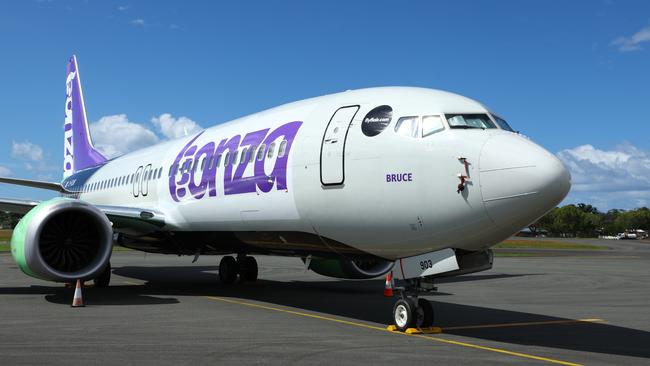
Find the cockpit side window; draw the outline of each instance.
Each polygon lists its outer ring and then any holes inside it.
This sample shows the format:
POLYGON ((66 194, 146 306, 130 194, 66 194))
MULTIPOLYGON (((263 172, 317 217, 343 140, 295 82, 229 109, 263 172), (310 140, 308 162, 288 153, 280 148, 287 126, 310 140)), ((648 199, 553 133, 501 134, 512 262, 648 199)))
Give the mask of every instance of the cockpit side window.
POLYGON ((425 137, 444 130, 445 128, 441 117, 437 115, 431 115, 429 116, 424 116, 422 119, 422 136, 425 137))
POLYGON ((515 132, 509 124, 503 119, 493 114, 492 116, 501 129, 506 130, 511 132, 515 132))
POLYGON ((400 118, 396 124, 395 128, 395 132, 400 135, 407 136, 415 138, 420 138, 420 119, 416 116, 411 117, 404 117, 400 118))
POLYGON ((486 114, 446 114, 445 116, 449 124, 450 128, 461 128, 468 129, 472 128, 491 129, 496 129, 496 126, 486 114))

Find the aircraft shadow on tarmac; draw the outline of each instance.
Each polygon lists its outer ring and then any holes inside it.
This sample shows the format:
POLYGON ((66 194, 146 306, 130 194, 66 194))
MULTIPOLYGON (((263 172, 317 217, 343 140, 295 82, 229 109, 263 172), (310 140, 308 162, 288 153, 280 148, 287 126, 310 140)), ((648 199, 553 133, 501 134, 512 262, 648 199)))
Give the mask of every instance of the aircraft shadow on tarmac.
MULTIPOLYGON (((382 297, 383 280, 300 281, 284 282, 261 279, 254 283, 225 286, 218 283, 217 266, 128 267, 113 268, 113 273, 121 276, 146 281, 144 285, 116 285, 106 289, 89 288, 84 291, 84 301, 91 305, 163 305, 180 303, 176 296, 214 296, 263 302, 367 322, 385 324, 390 322, 390 313, 394 299, 382 297)), ((600 323, 580 322, 570 323, 509 327, 473 329, 446 329, 443 333, 514 344, 547 347, 589 352, 650 358, 650 332, 600 323)), ((470 325, 561 321, 569 319, 537 314, 443 302, 436 300, 450 294, 439 293, 431 298, 437 320, 436 325, 444 328, 470 325)), ((29 288, 0 288, 0 294, 44 294, 47 301, 59 304, 70 304, 72 290, 60 287, 33 286, 29 288)), ((523 275, 473 275, 440 280, 440 282, 470 281, 513 277, 523 275)))

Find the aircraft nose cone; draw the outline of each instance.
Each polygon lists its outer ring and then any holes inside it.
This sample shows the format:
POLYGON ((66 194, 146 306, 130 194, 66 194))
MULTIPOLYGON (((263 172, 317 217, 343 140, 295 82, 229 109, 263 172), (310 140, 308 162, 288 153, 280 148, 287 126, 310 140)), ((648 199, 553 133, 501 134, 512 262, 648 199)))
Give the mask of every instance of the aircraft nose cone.
POLYGON ((500 134, 490 138, 482 148, 479 165, 481 190, 485 207, 490 218, 499 226, 510 227, 514 230, 520 229, 531 223, 561 202, 567 195, 571 186, 569 172, 561 161, 552 154, 524 137, 513 134, 500 134))

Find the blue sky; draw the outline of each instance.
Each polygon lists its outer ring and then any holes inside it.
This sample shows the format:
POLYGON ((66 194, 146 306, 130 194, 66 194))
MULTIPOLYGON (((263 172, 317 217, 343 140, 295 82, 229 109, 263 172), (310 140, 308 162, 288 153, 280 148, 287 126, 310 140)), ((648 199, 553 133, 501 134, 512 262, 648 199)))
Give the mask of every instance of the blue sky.
MULTIPOLYGON (((223 2, 165 1, 115 1, 44 0, 0 2, 0 42, 2 46, 0 96, 5 131, 0 135, 0 175, 53 180, 61 179, 65 65, 70 54, 78 54, 88 114, 96 144, 111 155, 176 136, 182 129, 206 127, 283 103, 348 89, 389 85, 419 86, 449 90, 477 99, 504 116, 518 130, 560 156, 571 169, 575 187, 566 202, 589 202, 602 209, 650 206, 650 115, 645 108, 650 104, 650 2, 646 1, 295 1, 223 2)), ((0 197, 47 198, 51 193, 0 185, 0 197)))

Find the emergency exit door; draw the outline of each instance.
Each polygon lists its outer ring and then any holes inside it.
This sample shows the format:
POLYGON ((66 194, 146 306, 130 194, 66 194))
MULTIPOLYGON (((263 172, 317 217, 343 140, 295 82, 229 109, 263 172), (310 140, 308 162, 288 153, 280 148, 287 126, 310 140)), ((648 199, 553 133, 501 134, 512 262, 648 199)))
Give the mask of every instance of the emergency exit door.
POLYGON ((348 129, 355 115, 360 106, 341 107, 335 112, 327 126, 323 137, 321 149, 321 183, 324 185, 335 185, 344 183, 344 158, 345 146, 348 129))

